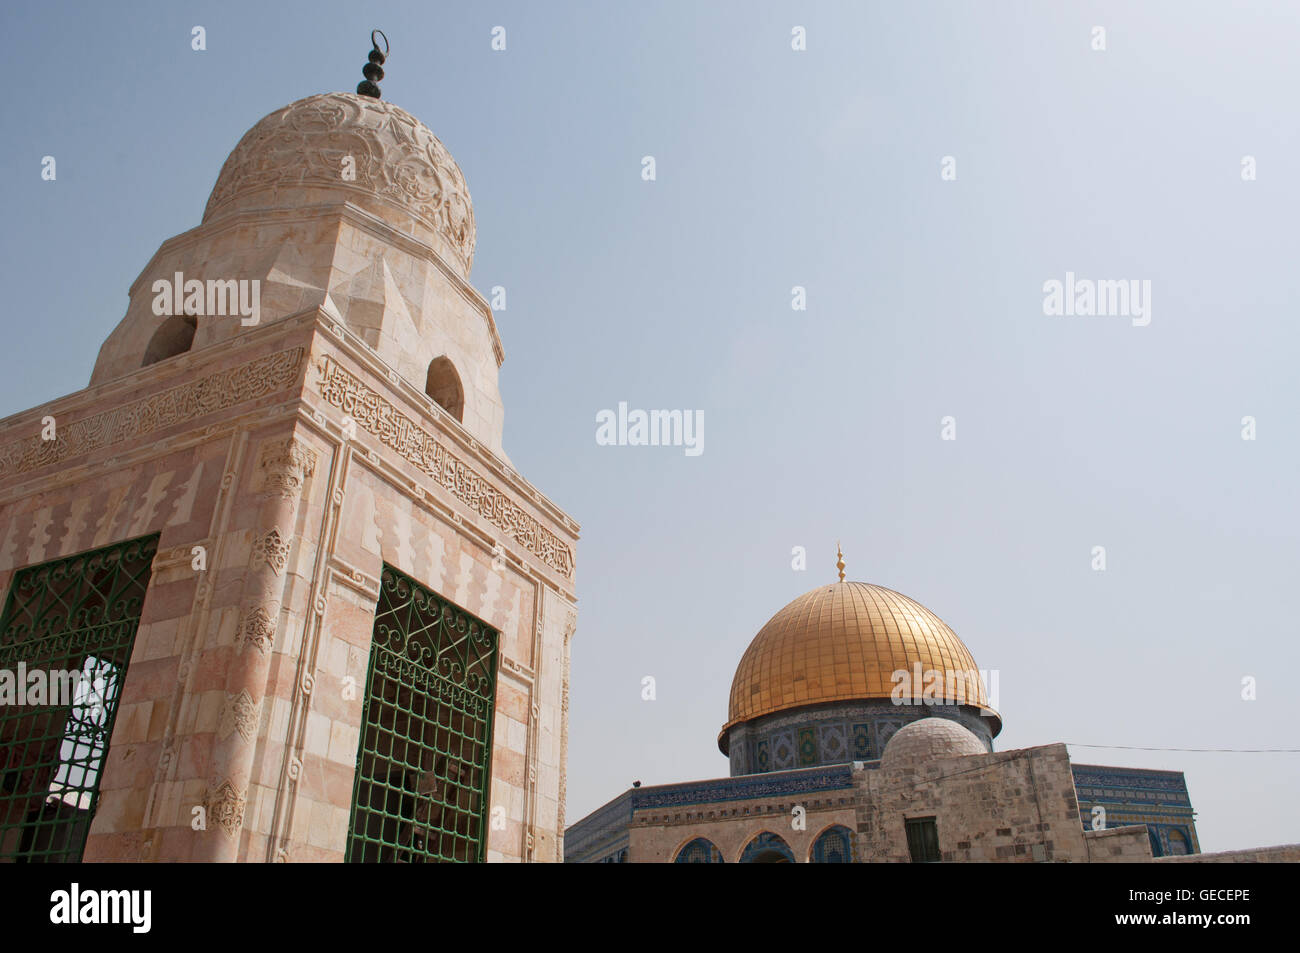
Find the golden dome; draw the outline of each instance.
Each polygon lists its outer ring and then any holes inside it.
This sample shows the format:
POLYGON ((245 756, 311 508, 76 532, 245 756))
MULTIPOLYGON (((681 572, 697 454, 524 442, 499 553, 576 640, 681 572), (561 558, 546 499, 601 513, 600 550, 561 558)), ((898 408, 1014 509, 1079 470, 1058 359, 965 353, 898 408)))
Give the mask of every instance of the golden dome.
MULTIPOLYGON (((913 676, 918 663, 922 672, 937 670, 949 681, 951 672, 974 672, 978 669, 970 652, 953 631, 931 611, 905 595, 880 586, 851 581, 823 585, 800 596, 783 608, 758 632, 739 663, 731 688, 728 721, 722 730, 723 739, 733 725, 779 711, 830 702, 890 698, 896 684, 892 673, 902 670, 913 676)), ((981 680, 965 687, 965 703, 992 712, 981 680)), ((993 715, 993 735, 1000 730, 1000 719, 993 715)), ((915 684, 913 691, 920 696, 923 686, 915 684)))

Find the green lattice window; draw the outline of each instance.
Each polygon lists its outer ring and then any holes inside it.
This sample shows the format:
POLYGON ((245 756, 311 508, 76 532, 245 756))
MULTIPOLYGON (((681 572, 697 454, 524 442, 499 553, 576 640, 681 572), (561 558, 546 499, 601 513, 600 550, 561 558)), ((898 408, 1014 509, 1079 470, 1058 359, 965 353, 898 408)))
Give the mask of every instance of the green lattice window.
POLYGON ((485 853, 498 639, 497 631, 386 565, 382 573, 368 673, 347 854, 349 862, 479 862, 485 853))
POLYGON ((101 774, 157 548, 157 535, 16 571, 0 619, 0 862, 79 862, 98 800, 101 774))

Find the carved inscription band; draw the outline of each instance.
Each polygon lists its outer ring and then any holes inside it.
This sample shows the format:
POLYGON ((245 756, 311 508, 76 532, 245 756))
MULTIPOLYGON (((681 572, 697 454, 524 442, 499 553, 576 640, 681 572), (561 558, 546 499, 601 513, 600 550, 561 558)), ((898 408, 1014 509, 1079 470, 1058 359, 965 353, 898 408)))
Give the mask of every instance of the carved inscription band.
POLYGON ((572 577, 574 561, 570 547, 431 435, 327 355, 321 359, 319 389, 322 397, 354 420, 359 427, 374 435, 386 446, 394 450, 479 514, 501 529, 545 563, 567 577, 572 577))
POLYGON ((35 435, 0 448, 0 476, 14 475, 84 454, 279 391, 295 381, 303 358, 303 348, 297 347, 267 356, 167 390, 60 427, 58 440, 46 441, 35 435))

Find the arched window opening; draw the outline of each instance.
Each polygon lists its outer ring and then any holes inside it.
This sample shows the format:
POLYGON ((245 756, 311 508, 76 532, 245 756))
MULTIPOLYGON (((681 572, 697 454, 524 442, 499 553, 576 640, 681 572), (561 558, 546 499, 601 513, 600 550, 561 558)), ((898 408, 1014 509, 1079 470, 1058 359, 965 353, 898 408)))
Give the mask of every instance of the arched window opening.
POLYGON ((705 838, 695 838, 683 846, 675 858, 674 863, 724 863, 721 852, 712 842, 705 838))
POLYGON ((192 315, 174 315, 167 318, 152 337, 146 349, 142 366, 148 366, 152 364, 186 352, 191 348, 197 327, 197 318, 192 315))
POLYGON ((464 393, 460 377, 451 361, 445 356, 440 356, 431 362, 428 369, 426 381, 426 394, 459 422, 463 422, 464 404, 464 393))
POLYGON ((1153 857, 1160 857, 1165 855, 1155 829, 1148 827, 1147 831, 1152 851, 1153 857))
POLYGON ((810 859, 812 863, 852 863, 851 836, 848 828, 842 825, 835 825, 822 832, 813 844, 810 859))

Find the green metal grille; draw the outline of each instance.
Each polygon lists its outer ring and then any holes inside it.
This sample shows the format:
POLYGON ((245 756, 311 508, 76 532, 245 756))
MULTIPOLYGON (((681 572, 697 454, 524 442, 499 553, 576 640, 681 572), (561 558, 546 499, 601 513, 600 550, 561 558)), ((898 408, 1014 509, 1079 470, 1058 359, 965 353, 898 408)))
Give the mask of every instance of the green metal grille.
POLYGON ((14 576, 0 621, 0 862, 79 862, 98 800, 101 773, 157 547, 157 535, 19 570, 14 576))
POLYGON ((384 565, 369 664, 347 854, 348 862, 482 862, 486 847, 488 796, 499 632, 395 570, 384 565))

